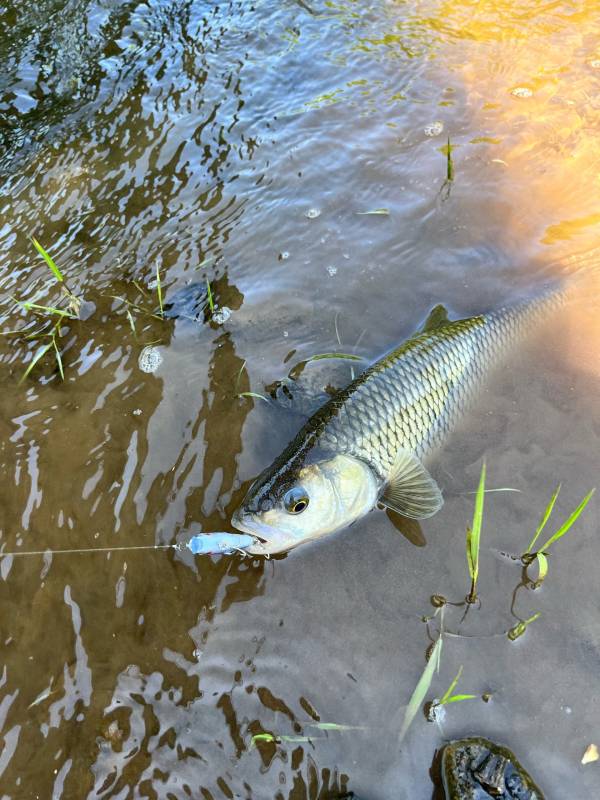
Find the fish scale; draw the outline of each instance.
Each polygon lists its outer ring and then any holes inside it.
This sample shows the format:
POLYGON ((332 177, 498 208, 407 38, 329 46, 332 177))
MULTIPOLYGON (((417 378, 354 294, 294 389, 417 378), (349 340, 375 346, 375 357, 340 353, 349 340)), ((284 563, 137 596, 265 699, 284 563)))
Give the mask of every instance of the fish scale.
MULTIPOLYGON (((466 408, 488 372, 509 345, 517 340, 525 331, 551 308, 564 301, 561 291, 550 293, 535 300, 468 319, 448 323, 414 337, 375 363, 318 412, 311 421, 316 443, 324 450, 354 456, 372 465, 383 479, 388 476, 399 449, 406 448, 421 458, 436 448, 466 408)), ((306 432, 301 430, 298 439, 306 432)))

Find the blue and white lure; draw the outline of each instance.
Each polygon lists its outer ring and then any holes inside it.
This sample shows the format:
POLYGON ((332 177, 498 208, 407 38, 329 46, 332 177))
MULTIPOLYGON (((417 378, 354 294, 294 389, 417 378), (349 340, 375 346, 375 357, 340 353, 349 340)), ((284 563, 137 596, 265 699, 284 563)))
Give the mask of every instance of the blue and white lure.
POLYGON ((245 548, 256 544, 258 540, 254 536, 247 534, 238 534, 222 532, 195 535, 188 541, 183 544, 195 555, 226 554, 240 553, 242 555, 247 555, 245 548))

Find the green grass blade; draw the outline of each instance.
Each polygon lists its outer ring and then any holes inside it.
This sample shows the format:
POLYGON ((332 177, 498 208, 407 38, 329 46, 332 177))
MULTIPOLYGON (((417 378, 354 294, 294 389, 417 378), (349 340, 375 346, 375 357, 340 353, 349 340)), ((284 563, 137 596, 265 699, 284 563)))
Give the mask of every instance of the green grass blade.
POLYGON ((63 317, 72 317, 72 313, 56 307, 51 307, 38 304, 27 301, 23 301, 15 300, 15 302, 25 310, 42 311, 63 317))
POLYGON ((441 646, 442 639, 440 637, 436 642, 430 655, 429 659, 406 708, 402 725, 398 741, 402 742, 407 731, 413 721, 416 714, 423 704, 430 687, 436 667, 438 663, 438 653, 441 646))
POLYGON ((550 546, 566 534, 579 517, 589 502, 595 491, 593 488, 584 498, 578 506, 572 513, 555 534, 549 538, 545 544, 539 549, 543 552, 547 552, 550 546))
POLYGON ((126 308, 126 315, 129 322, 129 324, 134 335, 136 334, 135 324, 133 318, 133 317, 129 309, 130 308, 126 308))
POLYGON ((246 366, 246 360, 244 360, 237 374, 234 386, 234 393, 236 393, 237 395, 237 391, 242 375, 242 374, 246 366))
POLYGON ((214 313, 214 301, 210 283, 207 277, 206 281, 208 302, 211 314, 214 313))
POLYGON ((46 344, 39 346, 41 347, 37 350, 27 368, 20 379, 18 384, 20 384, 26 379, 43 356, 47 353, 49 349, 53 347, 53 339, 46 344))
MULTIPOLYGON (((532 582, 534 588, 538 588, 542 584, 548 573, 548 561, 546 556, 542 552, 538 552, 534 560, 537 565, 538 571, 537 576, 535 580, 530 579, 532 582)), ((534 562, 532 561, 526 565, 527 575, 529 578, 529 570, 534 562)))
POLYGON ((379 208, 374 210, 362 211, 356 212, 357 215, 389 215, 390 213, 389 208, 379 208))
POLYGON ((133 284, 144 297, 148 297, 147 293, 144 289, 136 280, 132 281, 133 284))
POLYGON ((52 337, 52 342, 55 352, 56 361, 58 366, 62 381, 63 380, 64 382, 64 378, 65 380, 63 366, 61 355, 59 349, 57 345, 55 336, 52 337))
POLYGON ((162 288, 159 267, 157 263, 156 268, 156 274, 157 294, 159 305, 161 318, 164 318, 163 301, 162 288))
POLYGON ((268 398, 258 393, 250 392, 252 391, 248 391, 246 392, 242 392, 237 395, 239 397, 244 397, 255 398, 263 400, 266 402, 269 402, 268 398))
POLYGON ((459 680, 463 670, 462 664, 459 669, 457 674, 451 683, 448 689, 443 696, 439 702, 439 704, 447 703, 459 680))
POLYGON ((447 142, 447 146, 443 150, 446 156, 447 162, 447 172, 446 179, 448 182, 452 182, 454 178, 454 166, 452 154, 453 147, 451 144, 450 137, 448 137, 447 142))
POLYGON ((477 696, 472 694, 462 694, 456 695, 451 696, 444 701, 440 701, 440 705, 444 704, 448 704, 470 699, 476 699, 477 696))
POLYGON ((512 641, 516 640, 518 638, 524 634, 528 626, 540 616, 540 611, 524 621, 520 622, 508 631, 507 634, 508 638, 512 641))
POLYGON ((35 237, 31 237, 31 241, 38 252, 44 259, 46 263, 56 278, 59 282, 63 282, 64 280, 63 276, 53 259, 37 240, 35 237))
POLYGON ((338 353, 323 353, 319 354, 316 354, 306 359, 304 363, 326 359, 343 359, 355 361, 362 361, 366 360, 362 357, 354 354, 338 353))
POLYGON ((306 727, 315 727, 320 730, 331 731, 345 731, 363 730, 367 729, 363 726, 346 725, 342 724, 322 722, 317 722, 315 723, 308 723, 306 727))
POLYGON ((544 528, 552 512, 561 488, 561 484, 559 484, 555 490, 544 512, 536 530, 535 534, 530 543, 526 553, 532 553, 536 542, 544 528))
POLYGON ((250 750, 257 744, 255 743, 263 741, 270 742, 277 742, 277 738, 273 734, 267 733, 260 733, 252 736, 250 746, 250 750))
POLYGON ((486 464, 484 460, 482 467, 478 488, 476 494, 472 525, 471 528, 467 528, 467 561, 472 584, 471 596, 473 597, 478 577, 480 540, 482 525, 485 494, 486 464))

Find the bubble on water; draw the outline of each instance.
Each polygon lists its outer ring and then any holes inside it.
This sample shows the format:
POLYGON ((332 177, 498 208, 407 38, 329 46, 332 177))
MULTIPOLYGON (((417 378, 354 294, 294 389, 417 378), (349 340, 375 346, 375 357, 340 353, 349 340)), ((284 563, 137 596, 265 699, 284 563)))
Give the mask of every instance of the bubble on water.
POLYGON ((594 69, 599 69, 600 71, 600 59, 592 59, 592 60, 588 62, 590 67, 594 69))
POLYGON ((332 265, 328 265, 327 270, 328 274, 332 277, 336 275, 338 270, 337 267, 336 267, 332 265))
POLYGON ((138 365, 141 371, 148 373, 154 373, 163 361, 163 357, 159 349, 155 346, 149 345, 144 348, 140 354, 138 361, 138 365))
POLYGON ((533 92, 529 87, 516 87, 511 90, 511 95, 518 98, 529 98, 533 96, 533 92))
POLYGON ((321 212, 318 208, 312 208, 305 212, 305 217, 309 218, 310 219, 314 219, 320 216, 321 212))
POLYGON ((231 316, 232 312, 227 306, 222 306, 224 307, 215 308, 211 319, 217 324, 221 325, 225 323, 231 316))
POLYGON ((444 129, 444 124, 440 121, 435 121, 425 126, 423 130, 425 134, 430 137, 434 137, 440 135, 444 129))

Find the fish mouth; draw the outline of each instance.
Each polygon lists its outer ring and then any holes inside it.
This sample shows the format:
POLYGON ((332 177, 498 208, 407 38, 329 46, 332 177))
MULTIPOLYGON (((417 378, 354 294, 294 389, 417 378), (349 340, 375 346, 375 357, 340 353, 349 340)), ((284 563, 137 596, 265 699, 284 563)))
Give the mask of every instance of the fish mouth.
POLYGON ((238 530, 244 533, 250 534, 264 544, 267 540, 259 536, 256 531, 261 529, 260 523, 253 522, 251 515, 238 509, 233 514, 231 520, 232 526, 238 530))

